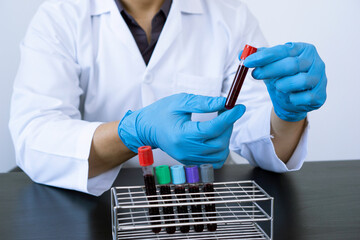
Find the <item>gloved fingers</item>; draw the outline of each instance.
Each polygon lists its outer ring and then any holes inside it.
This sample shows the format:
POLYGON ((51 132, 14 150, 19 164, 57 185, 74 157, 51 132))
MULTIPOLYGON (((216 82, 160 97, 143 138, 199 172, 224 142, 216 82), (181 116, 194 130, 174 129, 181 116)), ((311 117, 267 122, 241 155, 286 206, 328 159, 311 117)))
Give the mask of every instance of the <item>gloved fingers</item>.
POLYGON ((202 154, 210 154, 218 152, 223 150, 229 147, 229 143, 231 135, 233 129, 234 128, 230 127, 223 132, 223 133, 218 136, 214 138, 208 139, 201 138, 194 142, 193 147, 193 148, 197 149, 201 149, 202 154))
POLYGON ((318 85, 314 88, 310 90, 300 92, 291 94, 289 97, 290 102, 294 105, 299 107, 300 106, 304 106, 307 111, 313 110, 319 108, 325 103, 326 99, 326 93, 325 88, 326 90, 327 81, 325 73, 324 73, 318 85))
POLYGON ((312 60, 308 58, 294 57, 287 57, 274 62, 273 62, 261 67, 256 67, 252 72, 252 74, 253 78, 258 79, 269 79, 280 78, 288 76, 292 76, 297 74, 301 72, 305 72, 309 71, 310 68, 312 63, 312 60))
POLYGON ((182 163, 185 165, 194 165, 209 164, 213 164, 220 163, 224 161, 220 156, 222 155, 224 156, 225 154, 223 150, 222 152, 218 152, 206 155, 198 155, 196 154, 188 155, 186 159, 184 160, 180 160, 178 161, 182 163))
MULTIPOLYGON (((289 121, 298 121, 306 117, 307 112, 314 110, 322 106, 326 99, 326 90, 327 80, 325 70, 325 65, 319 56, 314 46, 310 44, 300 43, 296 43, 294 44, 290 44, 288 49, 290 57, 287 59, 297 59, 300 61, 298 73, 291 75, 291 74, 297 71, 291 71, 294 67, 294 63, 286 62, 287 58, 283 58, 268 65, 255 70, 253 74, 255 78, 263 77, 274 106, 275 113, 284 120, 289 121), (272 67, 282 62, 287 66, 282 75, 275 71, 271 73, 272 67), (267 75, 266 75, 260 71, 268 68, 267 75), (301 69, 302 63, 305 68, 301 69), (286 70, 289 66, 290 71, 286 70)), ((277 71, 277 66, 273 68, 277 71)))
POLYGON ((275 79, 271 79, 269 80, 264 80, 264 82, 266 85, 271 98, 273 102, 289 102, 289 93, 281 91, 280 91, 276 88, 276 84, 275 84, 277 80, 275 79))
POLYGON ((227 129, 233 125, 244 113, 246 109, 244 105, 236 105, 233 109, 223 112, 215 118, 209 121, 201 122, 197 122, 196 125, 196 129, 194 132, 198 137, 205 138, 214 138, 220 135, 227 129))
POLYGON ((261 67, 280 60, 288 57, 292 57, 299 56, 304 50, 307 45, 308 44, 302 43, 287 43, 283 45, 278 45, 273 47, 267 48, 258 48, 257 52, 251 55, 246 58, 244 63, 246 67, 251 68, 257 67, 261 67))
POLYGON ((181 93, 183 94, 178 94, 181 96, 180 101, 173 103, 177 105, 174 107, 176 111, 182 112, 195 113, 203 113, 216 112, 224 109, 226 98, 222 97, 213 97, 181 93))
POLYGON ((216 160, 215 162, 215 159, 209 159, 208 156, 204 156, 206 157, 198 158, 200 157, 193 157, 197 159, 198 160, 192 160, 178 161, 181 163, 185 165, 195 165, 199 166, 203 164, 212 164, 223 165, 224 161, 222 160, 216 160))
POLYGON ((298 94, 296 93, 292 93, 294 94, 289 93, 285 93, 275 90, 274 93, 276 97, 274 101, 273 102, 274 109, 278 116, 285 115, 289 117, 293 118, 293 116, 309 111, 309 106, 304 106, 296 105, 290 100, 290 96, 298 94))
POLYGON ((210 163, 213 164, 214 169, 220 169, 223 165, 225 163, 230 151, 229 152, 229 148, 227 148, 217 153, 214 153, 207 156, 209 158, 209 164, 210 163), (210 161, 210 160, 214 160, 212 161, 210 161))
POLYGON ((293 76, 284 77, 275 81, 274 84, 276 89, 281 92, 288 93, 299 92, 312 89, 318 84, 319 80, 319 79, 310 74, 306 73, 299 73, 293 76))
POLYGON ((316 49, 314 49, 313 55, 317 55, 314 58, 312 65, 308 72, 309 74, 310 75, 315 77, 319 79, 319 80, 325 75, 326 77, 325 68, 325 64, 322 60, 318 55, 316 51, 316 49))
POLYGON ((213 168, 216 169, 221 169, 225 163, 225 161, 224 161, 217 163, 213 163, 213 168))
POLYGON ((189 155, 187 159, 183 161, 179 161, 182 163, 186 165, 194 165, 209 164, 213 164, 213 165, 215 169, 219 169, 225 162, 229 154, 229 149, 227 148, 225 149, 211 154, 203 155, 189 155))
POLYGON ((286 93, 279 91, 273 86, 271 86, 271 94, 270 94, 273 104, 276 113, 277 112, 281 109, 288 112, 293 112, 295 107, 290 101, 290 93, 286 93))

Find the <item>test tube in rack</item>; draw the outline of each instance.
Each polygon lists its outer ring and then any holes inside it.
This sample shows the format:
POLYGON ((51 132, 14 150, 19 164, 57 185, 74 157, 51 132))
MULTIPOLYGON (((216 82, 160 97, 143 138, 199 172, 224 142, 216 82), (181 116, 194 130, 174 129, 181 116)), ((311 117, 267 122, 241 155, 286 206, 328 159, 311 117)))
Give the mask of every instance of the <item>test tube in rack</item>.
MULTIPOLYGON (((153 157, 152 150, 150 146, 143 146, 138 148, 138 150, 139 162, 142 167, 143 174, 145 187, 145 191, 147 196, 152 196, 157 195, 156 188, 155 180, 153 172, 153 164, 154 162, 153 157)), ((159 208, 157 207, 150 207, 149 210, 150 220, 152 225, 161 224, 159 208)), ((156 204, 157 197, 148 197, 150 204, 156 204)), ((158 233, 161 231, 161 227, 155 227, 151 229, 154 233, 158 233)))
MULTIPOLYGON (((185 185, 186 179, 185 175, 184 166, 182 165, 175 165, 171 167, 171 171, 173 183, 175 186, 175 193, 179 202, 181 205, 177 206, 177 210, 179 218, 183 220, 180 220, 180 223, 187 223, 189 222, 188 217, 188 210, 186 205, 183 205, 187 202, 185 192, 186 194, 185 185)), ((183 233, 188 233, 190 229, 190 225, 182 225, 184 226, 180 226, 180 231, 183 233)))
MULTIPOLYGON (((162 166, 157 166, 155 169, 158 182, 160 185, 160 192, 161 196, 164 201, 165 204, 172 203, 172 197, 170 196, 165 196, 171 194, 171 189, 169 184, 171 183, 171 179, 169 167, 168 165, 160 165, 162 166)), ((163 207, 163 213, 165 221, 165 224, 174 224, 175 222, 169 220, 174 219, 174 211, 172 206, 166 206, 168 207, 163 207)), ((176 227, 174 226, 169 226, 171 227, 166 227, 166 231, 168 234, 172 234, 176 232, 176 227)))
MULTIPOLYGON (((200 194, 193 194, 195 193, 199 193, 200 191, 198 183, 199 181, 199 174, 198 167, 195 165, 189 165, 191 166, 186 166, 186 175, 187 181, 189 185, 189 193, 191 193, 191 198, 192 198, 194 202, 196 202, 200 201, 200 194)), ((191 205, 192 216, 193 216, 195 222, 201 222, 203 221, 202 214, 202 210, 201 205, 191 205)), ((195 224, 193 229, 197 232, 202 232, 204 228, 204 224, 195 224)))
MULTIPOLYGON (((200 166, 201 173, 201 177, 203 184, 203 192, 205 193, 205 197, 210 201, 214 201, 214 193, 213 195, 214 189, 214 184, 213 186, 214 178, 214 172, 213 165, 211 164, 203 164, 201 165, 200 166)), ((215 204, 206 204, 205 206, 206 216, 208 217, 209 221, 216 221, 216 209, 215 204)), ((216 231, 217 227, 217 223, 210 223, 212 224, 207 224, 207 227, 208 231, 216 231)))

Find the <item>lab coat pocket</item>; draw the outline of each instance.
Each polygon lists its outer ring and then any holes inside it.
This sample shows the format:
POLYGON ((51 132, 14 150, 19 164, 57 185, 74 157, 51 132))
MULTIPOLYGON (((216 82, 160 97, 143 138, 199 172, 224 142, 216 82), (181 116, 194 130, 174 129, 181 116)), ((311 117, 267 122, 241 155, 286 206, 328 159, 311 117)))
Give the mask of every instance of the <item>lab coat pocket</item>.
POLYGON ((192 75, 185 73, 177 73, 175 79, 174 83, 173 88, 174 93, 182 93, 182 92, 206 96, 220 96, 222 84, 222 77, 208 77, 192 75))
MULTIPOLYGON (((189 93, 199 95, 216 97, 220 96, 222 84, 222 77, 206 77, 198 76, 182 73, 177 73, 176 76, 173 89, 174 93, 189 93)), ((217 112, 212 113, 192 113, 192 121, 207 121, 212 119, 217 116, 217 112)))

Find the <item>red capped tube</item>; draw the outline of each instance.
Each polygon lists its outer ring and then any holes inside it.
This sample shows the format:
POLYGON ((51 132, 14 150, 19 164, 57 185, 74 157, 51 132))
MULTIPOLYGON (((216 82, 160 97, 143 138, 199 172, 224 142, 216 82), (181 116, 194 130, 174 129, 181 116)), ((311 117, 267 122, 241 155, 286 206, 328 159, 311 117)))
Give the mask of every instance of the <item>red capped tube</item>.
MULTIPOLYGON (((144 179, 145 189, 146 195, 151 197, 147 197, 149 204, 156 205, 157 203, 157 194, 155 181, 153 167, 153 163, 154 163, 152 150, 150 146, 143 146, 138 148, 138 152, 139 162, 142 167, 143 175, 144 179)), ((157 225, 161 224, 160 212, 158 207, 149 207, 150 223, 153 225, 157 225)), ((161 227, 153 227, 152 230, 154 233, 158 233, 161 231, 161 227)))
POLYGON ((256 52, 257 50, 258 49, 249 45, 245 45, 244 49, 240 58, 240 62, 231 87, 226 100, 225 107, 227 109, 232 109, 235 105, 239 94, 243 84, 248 71, 248 69, 244 64, 244 60, 250 55, 256 52))
POLYGON ((144 167, 148 166, 153 165, 154 162, 153 157, 152 148, 149 146, 142 146, 138 148, 138 152, 139 162, 142 167, 144 167))

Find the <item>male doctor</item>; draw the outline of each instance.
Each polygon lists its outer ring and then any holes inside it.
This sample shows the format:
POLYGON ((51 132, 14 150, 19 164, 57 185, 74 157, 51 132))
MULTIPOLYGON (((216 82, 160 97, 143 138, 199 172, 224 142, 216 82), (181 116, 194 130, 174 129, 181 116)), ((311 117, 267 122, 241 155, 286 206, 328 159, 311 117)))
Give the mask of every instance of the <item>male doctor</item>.
POLYGON ((155 164, 193 164, 212 163, 215 168, 220 168, 226 160, 230 149, 244 157, 253 165, 270 171, 281 172, 299 170, 307 153, 307 113, 322 106, 326 98, 326 83, 325 66, 314 46, 304 43, 290 43, 268 48, 256 20, 244 4, 236 0, 49 0, 44 2, 31 22, 24 40, 21 45, 21 61, 14 87, 11 110, 10 128, 15 146, 17 164, 36 182, 98 195, 109 189, 122 166, 138 166, 137 147, 149 144, 154 150, 155 164), (238 105, 231 110, 225 111, 224 103, 239 62, 238 55, 246 43, 260 48, 258 52, 248 57, 244 65, 254 69, 246 80, 238 99, 238 105))

